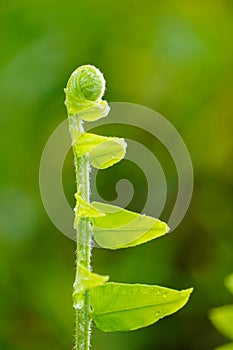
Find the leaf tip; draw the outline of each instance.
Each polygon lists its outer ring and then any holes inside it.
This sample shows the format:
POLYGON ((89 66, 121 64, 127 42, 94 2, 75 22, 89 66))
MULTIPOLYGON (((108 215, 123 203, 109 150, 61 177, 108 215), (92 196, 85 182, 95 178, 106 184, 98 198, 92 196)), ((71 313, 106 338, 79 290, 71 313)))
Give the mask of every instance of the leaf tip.
POLYGON ((165 234, 168 234, 166 233, 170 232, 170 226, 169 228, 168 224, 166 224, 166 230, 165 234))
POLYGON ((187 288, 189 289, 182 290, 182 292, 184 295, 184 299, 182 307, 186 305, 187 304, 194 289, 195 288, 190 287, 192 288, 187 288))
POLYGON ((186 289, 181 292, 185 292, 184 293, 187 297, 187 302, 190 296, 194 290, 194 288, 192 287, 187 289, 186 289))

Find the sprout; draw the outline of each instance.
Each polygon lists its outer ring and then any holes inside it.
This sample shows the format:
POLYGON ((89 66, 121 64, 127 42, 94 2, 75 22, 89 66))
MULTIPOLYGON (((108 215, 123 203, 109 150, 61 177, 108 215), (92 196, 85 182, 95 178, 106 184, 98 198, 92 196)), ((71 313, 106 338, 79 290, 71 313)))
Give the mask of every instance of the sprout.
POLYGON ((65 102, 69 116, 76 114, 85 121, 94 121, 99 119, 108 115, 110 108, 107 103, 108 102, 102 100, 102 97, 105 91, 105 80, 102 73, 95 67, 91 65, 83 65, 74 71, 68 81, 67 86, 65 89, 66 98, 65 102))

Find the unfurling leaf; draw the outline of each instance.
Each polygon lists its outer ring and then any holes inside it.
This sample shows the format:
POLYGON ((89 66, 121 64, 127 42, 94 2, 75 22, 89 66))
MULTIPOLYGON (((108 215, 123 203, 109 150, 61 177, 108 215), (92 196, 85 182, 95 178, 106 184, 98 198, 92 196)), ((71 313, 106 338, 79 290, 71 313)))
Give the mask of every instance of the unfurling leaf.
POLYGON ((185 290, 179 291, 158 286, 152 286, 140 284, 133 284, 113 283, 109 282, 90 290, 90 299, 93 310, 92 318, 93 318, 98 328, 105 332, 124 331, 128 331, 133 330, 150 325, 156 322, 160 319, 177 311, 186 304, 193 289, 192 288, 185 290))
POLYGON ((227 337, 233 340, 233 305, 227 305, 223 306, 211 309, 209 315, 210 319, 216 328, 223 334, 227 337))
POLYGON ((105 214, 103 217, 93 217, 92 219, 94 238, 95 240, 101 247, 109 249, 115 249, 133 247, 151 240, 166 234, 169 230, 167 224, 157 219, 126 210, 119 207, 96 202, 92 202, 92 206, 97 210, 105 214))
POLYGON ((87 158, 90 162, 92 166, 98 169, 104 169, 110 167, 124 158, 126 150, 126 144, 123 138, 111 137, 106 137, 93 134, 89 133, 79 133, 76 138, 74 133, 74 145, 75 153, 77 157, 83 156, 87 153, 87 158))
POLYGON ((70 77, 68 81, 67 86, 65 89, 66 98, 65 102, 67 110, 69 117, 76 115, 76 117, 83 119, 85 121, 94 121, 107 116, 110 110, 107 102, 102 100, 103 95, 105 90, 105 80, 102 73, 95 67, 91 65, 83 65, 75 70, 70 77))

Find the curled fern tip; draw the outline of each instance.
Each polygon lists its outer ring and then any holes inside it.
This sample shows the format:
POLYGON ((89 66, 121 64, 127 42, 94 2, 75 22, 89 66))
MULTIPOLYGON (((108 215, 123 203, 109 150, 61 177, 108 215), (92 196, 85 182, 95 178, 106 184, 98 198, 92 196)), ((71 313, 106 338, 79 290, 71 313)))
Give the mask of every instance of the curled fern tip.
POLYGON ((86 121, 94 121, 106 116, 109 112, 110 109, 106 101, 102 101, 102 97, 105 91, 105 80, 100 70, 95 67, 91 65, 83 65, 78 68, 73 72, 68 81, 67 86, 65 89, 66 98, 65 102, 69 116, 76 114, 82 119, 86 121))

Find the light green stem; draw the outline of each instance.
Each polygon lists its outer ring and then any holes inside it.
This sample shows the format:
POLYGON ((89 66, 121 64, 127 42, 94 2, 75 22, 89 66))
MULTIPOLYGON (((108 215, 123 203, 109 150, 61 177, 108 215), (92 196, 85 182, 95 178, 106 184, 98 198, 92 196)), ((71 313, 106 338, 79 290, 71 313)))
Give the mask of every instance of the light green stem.
MULTIPOLYGON (((90 338, 91 326, 90 311, 89 292, 87 291, 82 295, 81 295, 78 303, 74 300, 74 304, 76 315, 76 323, 75 346, 75 350, 89 350, 90 346, 90 338)), ((78 222, 76 229, 77 252, 76 253, 76 272, 75 281, 79 281, 79 265, 84 266, 90 270, 91 248, 91 227, 88 218, 81 218, 78 222)), ((87 202, 89 202, 90 183, 89 182, 89 165, 85 156, 80 157, 76 157, 74 149, 75 167, 76 177, 77 193, 87 202)), ((77 114, 69 117, 70 129, 73 142, 75 142, 73 131, 83 132, 82 122, 77 114)))

